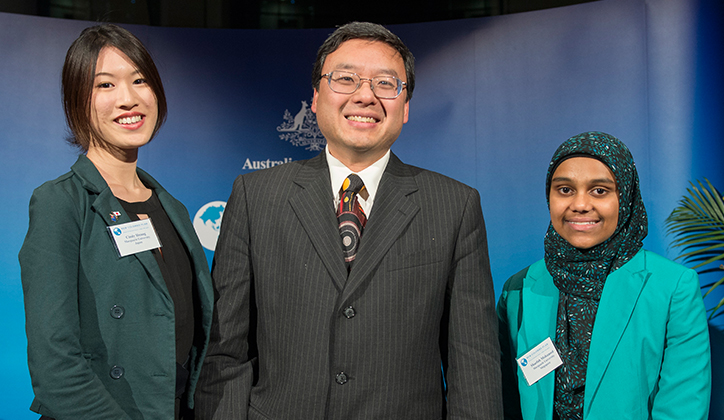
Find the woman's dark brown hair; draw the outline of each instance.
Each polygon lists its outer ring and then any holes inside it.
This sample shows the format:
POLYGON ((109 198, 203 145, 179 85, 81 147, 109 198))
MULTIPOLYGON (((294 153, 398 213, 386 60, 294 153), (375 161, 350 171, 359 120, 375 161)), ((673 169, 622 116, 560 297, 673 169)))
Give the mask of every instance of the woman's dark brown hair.
POLYGON ((91 115, 91 102, 97 61, 100 51, 107 47, 115 48, 127 56, 149 85, 156 98, 158 109, 158 117, 151 138, 153 138, 165 120, 167 112, 166 98, 160 76, 151 56, 139 39, 127 30, 112 24, 103 24, 84 29, 68 50, 62 72, 62 90, 63 106, 67 123, 71 133, 67 141, 85 152, 93 141, 100 145, 104 143, 102 135, 93 127, 91 115))

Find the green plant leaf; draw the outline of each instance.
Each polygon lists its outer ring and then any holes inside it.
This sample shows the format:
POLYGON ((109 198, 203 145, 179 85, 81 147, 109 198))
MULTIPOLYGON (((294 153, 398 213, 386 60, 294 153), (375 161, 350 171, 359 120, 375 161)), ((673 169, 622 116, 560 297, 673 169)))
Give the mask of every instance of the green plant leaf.
MULTIPOLYGON (((674 235, 671 246, 681 248, 683 253, 676 258, 695 265, 691 268, 697 270, 700 275, 724 271, 724 252, 720 252, 724 247, 724 198, 706 177, 705 183, 699 180, 695 183, 691 182, 686 195, 679 200, 678 205, 665 220, 667 235, 674 235)), ((724 313, 724 297, 715 307, 709 309, 709 319, 724 313)), ((704 295, 705 297, 724 284, 724 277, 701 288, 709 288, 704 295)))

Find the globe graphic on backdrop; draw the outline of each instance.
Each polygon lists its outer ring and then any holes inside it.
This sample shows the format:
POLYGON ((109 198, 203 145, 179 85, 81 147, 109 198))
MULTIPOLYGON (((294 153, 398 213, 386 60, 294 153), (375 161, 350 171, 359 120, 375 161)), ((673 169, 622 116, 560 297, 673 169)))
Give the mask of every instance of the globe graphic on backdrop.
POLYGON ((200 241, 203 247, 214 252, 218 238, 226 202, 220 201, 213 201, 206 204, 199 209, 195 215, 193 221, 193 226, 200 241))

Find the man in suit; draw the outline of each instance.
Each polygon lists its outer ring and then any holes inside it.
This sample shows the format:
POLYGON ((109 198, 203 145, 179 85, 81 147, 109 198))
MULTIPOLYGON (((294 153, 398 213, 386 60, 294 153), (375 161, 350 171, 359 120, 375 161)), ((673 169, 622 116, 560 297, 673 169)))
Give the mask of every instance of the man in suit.
POLYGON ((477 191, 447 177, 402 163, 390 150, 408 116, 414 81, 414 58, 402 41, 380 25, 355 22, 338 28, 320 47, 313 73, 314 96, 311 108, 328 143, 325 151, 316 157, 237 177, 225 211, 213 269, 217 300, 211 342, 197 395, 197 419, 246 419, 497 419, 502 418, 499 354, 493 288, 490 274, 484 223, 477 191))

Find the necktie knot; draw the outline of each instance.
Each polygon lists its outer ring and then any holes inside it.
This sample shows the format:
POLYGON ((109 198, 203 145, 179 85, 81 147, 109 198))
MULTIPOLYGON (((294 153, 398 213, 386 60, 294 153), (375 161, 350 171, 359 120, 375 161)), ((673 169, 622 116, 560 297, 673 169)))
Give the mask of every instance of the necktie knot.
POLYGON ((365 187, 364 183, 360 177, 356 174, 352 173, 344 180, 342 188, 344 193, 352 192, 357 194, 361 192, 365 187))

